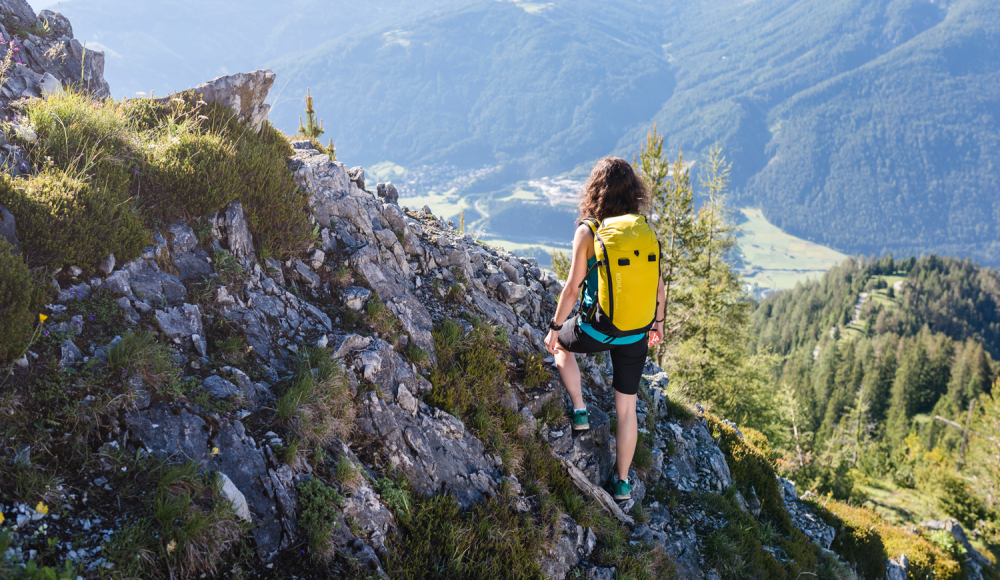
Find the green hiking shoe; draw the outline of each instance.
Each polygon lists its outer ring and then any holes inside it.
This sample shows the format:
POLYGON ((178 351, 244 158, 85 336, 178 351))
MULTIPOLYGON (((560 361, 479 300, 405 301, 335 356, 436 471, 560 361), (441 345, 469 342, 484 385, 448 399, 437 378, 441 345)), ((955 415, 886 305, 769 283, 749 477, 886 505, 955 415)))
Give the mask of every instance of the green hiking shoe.
POLYGON ((589 430, 589 413, 585 410, 578 411, 574 411, 572 419, 572 430, 575 431, 589 430))
POLYGON ((620 480, 616 477, 612 487, 615 501, 626 501, 631 499, 631 485, 629 480, 620 480))

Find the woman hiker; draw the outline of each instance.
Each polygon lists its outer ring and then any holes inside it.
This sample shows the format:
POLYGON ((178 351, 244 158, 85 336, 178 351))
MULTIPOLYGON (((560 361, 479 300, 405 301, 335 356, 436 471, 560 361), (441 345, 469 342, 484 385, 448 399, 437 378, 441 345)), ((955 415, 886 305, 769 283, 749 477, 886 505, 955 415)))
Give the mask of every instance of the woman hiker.
POLYGON ((642 215, 648 203, 648 189, 626 160, 608 156, 597 163, 590 174, 579 207, 580 215, 573 242, 572 264, 545 342, 573 403, 573 430, 589 430, 588 412, 582 396, 580 371, 573 353, 610 352, 617 419, 617 471, 613 483, 614 498, 620 501, 630 499, 631 485, 628 475, 637 441, 636 397, 649 346, 658 344, 663 340, 664 290, 660 269, 658 241, 642 215), (583 285, 580 315, 568 319, 583 285))

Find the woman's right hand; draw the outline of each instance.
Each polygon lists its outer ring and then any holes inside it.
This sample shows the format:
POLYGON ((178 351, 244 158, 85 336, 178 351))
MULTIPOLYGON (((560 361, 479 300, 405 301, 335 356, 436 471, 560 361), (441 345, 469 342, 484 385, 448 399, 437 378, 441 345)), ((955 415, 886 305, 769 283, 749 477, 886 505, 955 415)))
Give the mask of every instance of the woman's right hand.
POLYGON ((561 350, 561 346, 558 341, 558 332, 554 330, 550 329, 548 334, 545 340, 545 344, 548 351, 553 355, 557 354, 557 351, 561 350))
POLYGON ((659 322, 655 323, 650 332, 649 337, 648 345, 651 347, 656 345, 663 341, 663 330, 664 322, 659 322))

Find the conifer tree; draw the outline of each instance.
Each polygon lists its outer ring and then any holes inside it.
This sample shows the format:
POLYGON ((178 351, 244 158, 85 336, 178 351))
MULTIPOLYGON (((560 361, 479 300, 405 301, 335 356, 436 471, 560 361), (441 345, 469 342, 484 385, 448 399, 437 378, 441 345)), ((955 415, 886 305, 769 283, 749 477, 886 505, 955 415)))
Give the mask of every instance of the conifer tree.
MULTIPOLYGON (((300 127, 298 132, 306 138, 315 139, 324 133, 323 124, 322 118, 317 125, 315 113, 313 106, 313 100, 309 88, 307 88, 306 105, 305 114, 306 112, 306 121, 304 125, 301 116, 299 117, 300 123, 300 127)), ((331 147, 333 145, 331 139, 331 147)))

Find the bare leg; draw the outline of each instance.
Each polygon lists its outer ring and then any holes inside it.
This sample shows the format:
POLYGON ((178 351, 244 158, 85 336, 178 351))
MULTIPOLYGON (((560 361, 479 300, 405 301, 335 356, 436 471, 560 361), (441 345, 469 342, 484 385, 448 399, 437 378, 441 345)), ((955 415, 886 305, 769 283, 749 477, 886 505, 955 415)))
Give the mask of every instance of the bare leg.
POLYGON ((554 355, 555 363, 563 383, 572 400, 575 409, 585 409, 585 404, 582 396, 581 385, 581 374, 574 354, 560 347, 554 355))
POLYGON ((616 444, 617 452, 617 464, 618 478, 622 480, 627 478, 637 442, 637 436, 636 395, 628 395, 615 391, 615 399, 617 419, 616 444))

